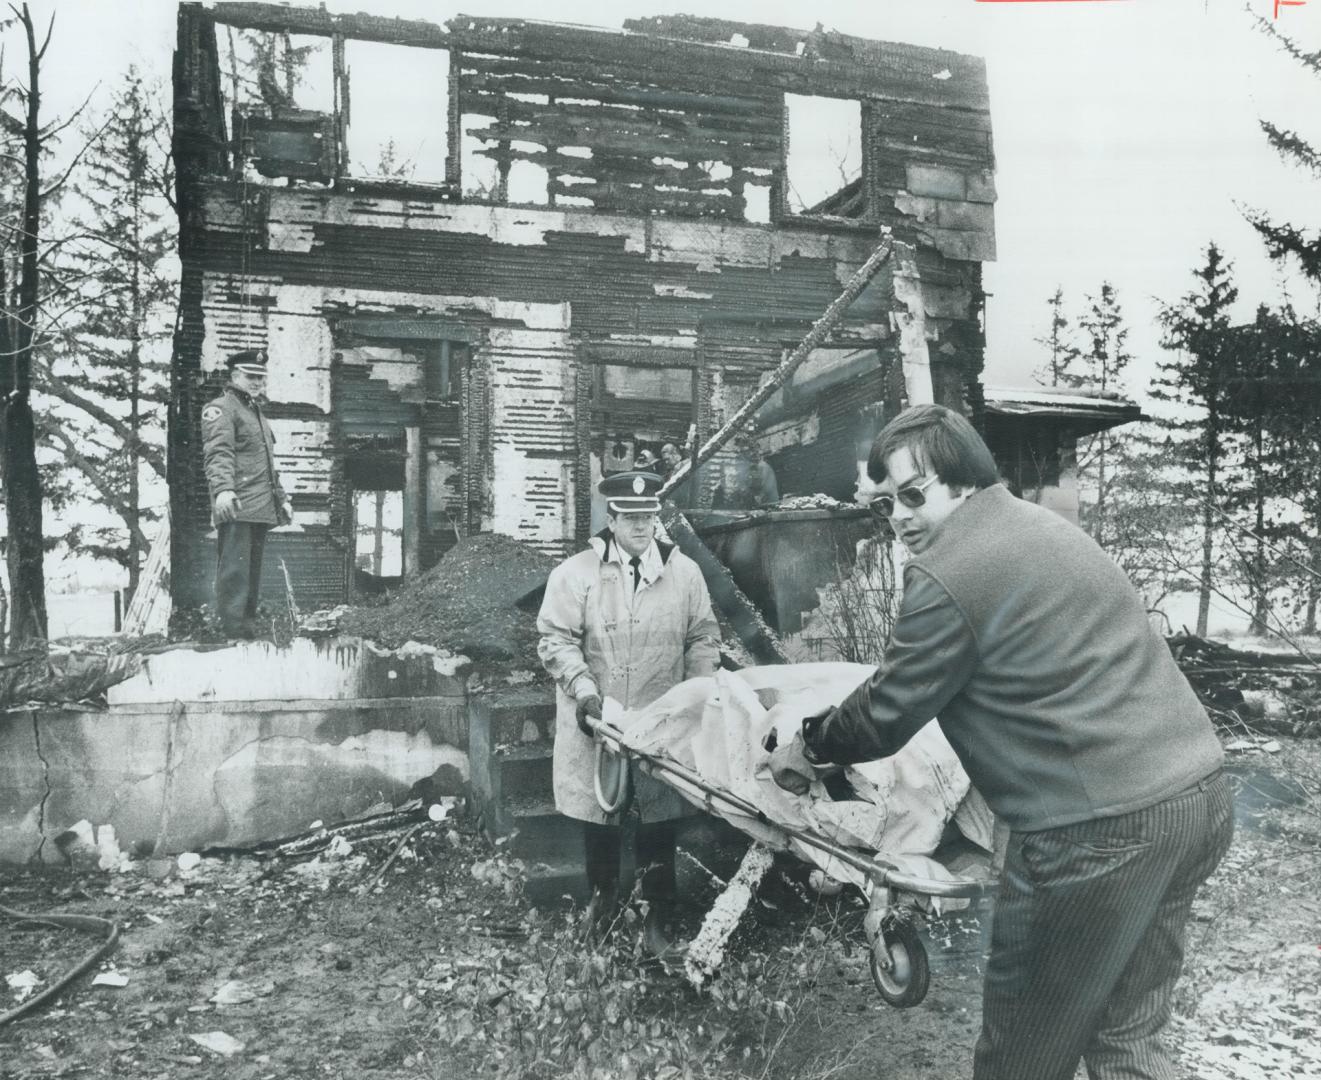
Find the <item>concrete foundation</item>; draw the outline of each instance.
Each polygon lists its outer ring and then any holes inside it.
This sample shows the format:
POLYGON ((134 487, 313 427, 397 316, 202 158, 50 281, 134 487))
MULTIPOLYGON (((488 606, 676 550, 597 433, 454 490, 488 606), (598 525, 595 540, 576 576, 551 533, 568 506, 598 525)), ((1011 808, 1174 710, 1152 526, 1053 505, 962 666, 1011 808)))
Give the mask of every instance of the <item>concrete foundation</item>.
POLYGON ((0 862, 61 861, 54 839, 80 820, 113 825, 122 848, 136 855, 163 855, 215 846, 244 845, 297 833, 319 819, 329 824, 356 815, 381 802, 401 802, 417 780, 432 776, 436 793, 461 793, 468 779, 466 692, 454 673, 462 660, 417 647, 385 652, 349 639, 323 644, 300 640, 288 650, 260 642, 211 651, 177 650, 148 658, 142 673, 112 689, 105 711, 53 707, 0 714, 0 862))

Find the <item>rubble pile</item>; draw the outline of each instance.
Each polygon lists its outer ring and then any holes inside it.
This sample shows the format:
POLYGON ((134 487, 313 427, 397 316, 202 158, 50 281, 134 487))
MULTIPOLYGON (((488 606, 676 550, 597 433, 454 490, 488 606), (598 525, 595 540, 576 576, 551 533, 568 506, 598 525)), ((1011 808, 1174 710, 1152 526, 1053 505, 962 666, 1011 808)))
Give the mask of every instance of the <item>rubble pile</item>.
POLYGON ((1279 735, 1321 737, 1321 664, 1305 654, 1248 651, 1183 633, 1167 639, 1177 662, 1216 721, 1225 726, 1245 726, 1257 732, 1279 735))
POLYGON ((384 604, 346 608, 339 620, 339 632, 363 637, 385 647, 396 648, 410 640, 464 654, 478 663, 518 660, 534 666, 537 640, 536 617, 540 590, 556 560, 501 534, 481 533, 460 540, 433 568, 389 594, 384 604))

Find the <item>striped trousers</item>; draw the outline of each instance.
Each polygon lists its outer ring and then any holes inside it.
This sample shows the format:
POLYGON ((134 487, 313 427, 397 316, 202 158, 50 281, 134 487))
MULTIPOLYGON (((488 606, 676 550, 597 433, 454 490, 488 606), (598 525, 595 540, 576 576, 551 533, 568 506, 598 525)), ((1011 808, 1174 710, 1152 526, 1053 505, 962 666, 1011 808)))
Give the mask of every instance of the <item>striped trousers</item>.
POLYGON ((1177 1073, 1159 1035, 1169 1018, 1171 994, 1183 963, 1185 929, 1195 892, 1215 868, 1232 841, 1232 795, 1227 778, 1219 771, 1196 785, 1153 806, 1126 814, 1042 831, 1012 834, 998 890, 983 996, 983 1026, 974 1057, 974 1080, 1073 1080, 1079 1060, 1085 1060, 1090 1080, 1173 1080, 1177 1073))

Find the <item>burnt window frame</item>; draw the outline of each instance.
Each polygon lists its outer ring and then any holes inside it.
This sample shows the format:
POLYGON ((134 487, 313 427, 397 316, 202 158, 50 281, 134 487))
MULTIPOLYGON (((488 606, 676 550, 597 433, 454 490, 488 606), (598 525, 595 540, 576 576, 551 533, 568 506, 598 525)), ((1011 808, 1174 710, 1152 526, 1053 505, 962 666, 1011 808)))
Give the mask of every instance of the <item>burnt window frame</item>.
POLYGON ((826 223, 845 226, 873 227, 881 220, 870 180, 874 172, 868 135, 873 125, 874 111, 869 97, 817 91, 806 87, 807 92, 786 90, 780 94, 781 119, 783 134, 779 168, 772 193, 772 224, 779 225, 797 223, 826 223), (822 98, 856 103, 859 108, 858 134, 860 154, 857 195, 853 197, 861 202, 860 212, 855 215, 845 215, 791 210, 788 171, 791 148, 791 135, 788 99, 790 95, 797 97, 822 98))

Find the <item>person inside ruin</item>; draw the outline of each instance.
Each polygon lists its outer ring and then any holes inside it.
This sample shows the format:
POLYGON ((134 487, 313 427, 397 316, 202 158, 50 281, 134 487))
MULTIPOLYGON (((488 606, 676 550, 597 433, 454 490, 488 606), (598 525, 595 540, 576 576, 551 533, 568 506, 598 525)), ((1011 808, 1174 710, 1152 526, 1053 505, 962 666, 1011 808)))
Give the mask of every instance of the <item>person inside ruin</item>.
POLYGON ((634 471, 649 472, 659 474, 660 458, 649 448, 645 447, 638 451, 634 461, 634 471))
POLYGON ((628 766, 629 797, 620 811, 607 815, 598 803, 594 781, 596 748, 588 718, 601 719, 603 699, 613 698, 626 710, 642 708, 685 679, 713 674, 717 666, 719 632, 703 576, 695 563, 674 547, 656 540, 659 475, 637 471, 612 474, 597 487, 607 502, 607 527, 590 541, 590 547, 559 564, 550 574, 538 618, 539 658, 557 685, 557 714, 553 761, 553 785, 557 811, 582 823, 587 876, 592 892, 588 924, 598 930, 608 928, 618 911, 623 826, 636 827, 636 865, 643 868, 640 892, 649 905, 643 926, 644 946, 654 955, 663 955, 671 947, 670 924, 676 904, 675 855, 678 819, 693 812, 674 790, 628 766))
POLYGON ((759 507, 773 506, 779 502, 778 482, 772 466, 766 461, 759 443, 754 439, 747 439, 740 448, 748 463, 746 484, 752 506, 759 507))
POLYGON ((673 442, 665 442, 661 448, 661 458, 662 468, 657 472, 664 479, 668 478, 680 464, 682 457, 680 450, 677 444, 673 442))
POLYGON ((259 634, 256 618, 264 547, 269 529, 292 521, 292 507, 278 476, 273 456, 274 437, 260 406, 267 380, 267 356, 263 350, 247 350, 231 354, 226 362, 231 380, 221 395, 202 408, 203 462, 212 501, 212 514, 217 534, 216 605, 223 633, 230 638, 251 639, 259 634))
MULTIPOLYGON (((665 442, 661 448, 661 462, 656 472, 666 481, 682 463, 683 457, 680 447, 674 442, 665 442)), ((680 510, 690 509, 695 505, 693 477, 689 476, 682 480, 666 496, 667 500, 680 510)))
POLYGON ((876 437, 866 469, 879 488, 877 503, 908 550, 902 601, 890 644, 876 672, 837 707, 803 719, 799 734, 772 753, 771 771, 780 785, 797 792, 823 763, 848 764, 890 756, 934 716, 978 789, 1011 832, 996 899, 973 1075, 976 1080, 1071 1080, 1081 1058, 1093 1078, 1173 1077, 1177 1071, 1159 1035, 1168 1020, 1193 896, 1221 860, 1232 838, 1232 798, 1213 726, 1123 571, 1083 531, 1049 510, 1014 498, 1001 483, 986 445, 963 415, 937 405, 921 405, 899 415, 876 437))

